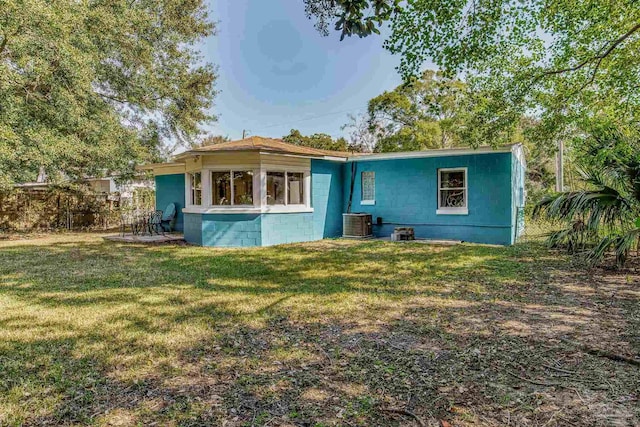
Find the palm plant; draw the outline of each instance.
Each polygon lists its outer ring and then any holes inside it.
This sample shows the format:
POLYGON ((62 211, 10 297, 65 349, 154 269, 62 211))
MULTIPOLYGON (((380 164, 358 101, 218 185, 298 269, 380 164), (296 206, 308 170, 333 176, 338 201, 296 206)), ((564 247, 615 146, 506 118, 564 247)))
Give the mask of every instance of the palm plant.
POLYGON ((553 247, 565 247, 572 253, 585 252, 588 263, 593 264, 601 262, 608 252, 614 250, 617 266, 623 265, 632 251, 637 251, 640 238, 640 146, 634 133, 603 127, 595 130, 580 146, 581 167, 579 172, 585 185, 581 190, 557 193, 545 197, 534 207, 534 217, 545 217, 552 220, 559 220, 564 223, 564 228, 549 235, 548 242, 553 247))

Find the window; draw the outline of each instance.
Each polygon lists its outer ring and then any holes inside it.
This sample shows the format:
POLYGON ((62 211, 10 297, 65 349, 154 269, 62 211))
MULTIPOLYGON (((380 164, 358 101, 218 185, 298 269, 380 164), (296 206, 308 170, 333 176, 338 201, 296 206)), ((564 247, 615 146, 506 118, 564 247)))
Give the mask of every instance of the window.
POLYGON ((212 205, 231 205, 231 175, 230 171, 224 171, 222 172, 212 172, 212 205))
POLYGON ((362 186, 361 203, 362 205, 375 204, 375 172, 369 171, 363 171, 361 174, 361 188, 362 186))
POLYGON ((438 214, 468 214, 467 199, 467 168, 458 168, 456 169, 438 169, 438 214))
POLYGON ((311 191, 310 185, 311 181, 310 169, 297 168, 292 171, 280 170, 273 171, 263 170, 253 170, 239 166, 236 170, 233 165, 226 169, 222 169, 212 164, 211 169, 207 168, 197 172, 185 174, 186 213, 243 213, 266 212, 270 213, 285 212, 312 212, 312 208, 310 199, 311 191))
POLYGON ((216 206, 233 205, 253 205, 253 171, 215 171, 211 173, 212 191, 212 205, 216 206))
POLYGON ((233 205, 253 205, 253 171, 233 171, 233 205))
POLYGON ((267 205, 303 205, 306 203, 305 198, 305 174, 301 172, 267 172, 267 186, 266 190, 267 196, 267 205))
POLYGON ((287 173, 287 177, 288 183, 287 204, 304 204, 304 173, 287 173))
POLYGON ((190 179, 191 201, 191 205, 202 205, 202 177, 201 172, 190 173, 190 179))
POLYGON ((267 172, 267 205, 285 205, 285 172, 267 172))

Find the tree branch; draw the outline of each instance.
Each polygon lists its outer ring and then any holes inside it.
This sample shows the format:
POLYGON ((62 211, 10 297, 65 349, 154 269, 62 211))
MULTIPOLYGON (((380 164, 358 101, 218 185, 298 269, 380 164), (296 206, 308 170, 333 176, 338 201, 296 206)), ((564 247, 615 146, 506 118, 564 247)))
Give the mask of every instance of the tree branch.
MULTIPOLYGON (((123 104, 130 104, 134 103, 134 101, 127 99, 120 98, 115 96, 99 92, 96 92, 98 95, 106 99, 123 104)), ((144 98, 142 101, 146 102, 149 101, 157 101, 165 99, 165 97, 160 95, 157 96, 144 98)))
MULTIPOLYGON (((595 77, 595 73, 599 67, 603 59, 610 55, 619 45, 640 29, 640 23, 638 23, 624 34, 615 40, 605 49, 606 46, 600 49, 600 53, 595 56, 588 58, 574 66, 561 69, 551 70, 546 71, 534 78, 532 83, 535 83, 544 77, 554 75, 576 71, 595 61, 596 61, 596 67, 592 76, 591 83, 595 77)), ((586 87, 590 82, 585 85, 586 87)))
POLYGON ((103 93, 97 92, 98 95, 106 99, 120 103, 125 104, 129 103, 129 101, 128 100, 116 97, 103 93))
POLYGON ((604 58, 605 57, 599 57, 597 61, 589 79, 576 91, 574 92, 576 93, 580 92, 586 88, 586 87, 591 85, 594 81, 597 73, 602 62, 604 58))
POLYGON ((3 38, 2 43, 0 43, 0 55, 5 50, 8 40, 8 36, 5 34, 3 38))

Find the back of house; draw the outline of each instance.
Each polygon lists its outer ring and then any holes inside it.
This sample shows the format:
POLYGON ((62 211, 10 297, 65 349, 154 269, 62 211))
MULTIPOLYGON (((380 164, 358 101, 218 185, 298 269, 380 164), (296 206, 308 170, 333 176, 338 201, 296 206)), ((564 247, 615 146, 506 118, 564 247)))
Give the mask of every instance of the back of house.
POLYGON ((208 246, 261 246, 315 240, 343 236, 343 214, 347 212, 371 214, 373 236, 388 237, 399 227, 412 227, 416 238, 449 239, 480 243, 507 245, 515 243, 524 229, 524 182, 525 164, 522 146, 518 144, 494 148, 490 147, 430 150, 413 152, 359 154, 321 150, 298 146, 267 138, 253 137, 245 139, 207 146, 182 153, 171 163, 149 165, 155 176, 157 210, 174 202, 179 212, 176 226, 190 243, 208 246))

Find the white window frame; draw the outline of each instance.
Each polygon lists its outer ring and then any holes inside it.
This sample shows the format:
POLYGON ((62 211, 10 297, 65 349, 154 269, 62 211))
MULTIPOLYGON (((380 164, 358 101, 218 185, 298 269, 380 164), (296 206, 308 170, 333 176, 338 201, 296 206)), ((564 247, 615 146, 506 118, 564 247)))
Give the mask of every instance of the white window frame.
POLYGON ((360 204, 363 205, 375 205, 375 171, 362 171, 361 174, 361 199, 360 204), (365 179, 364 180, 365 174, 372 174, 373 178, 373 198, 371 199, 364 199, 364 195, 365 193, 364 189, 365 179))
POLYGON ((436 215, 468 215, 468 167, 456 167, 454 168, 437 168, 437 206, 436 215), (463 187, 454 189, 460 189, 464 191, 464 207, 441 207, 441 191, 449 189, 443 189, 441 185, 441 176, 442 172, 464 172, 464 183, 463 187))
POLYGON ((209 177, 209 189, 208 194, 210 199, 207 205, 214 208, 237 207, 245 208, 256 206, 256 193, 255 189, 256 185, 256 176, 260 171, 250 168, 245 168, 237 167, 232 169, 207 169, 209 177), (235 191, 233 183, 234 179, 234 172, 246 172, 251 170, 253 181, 253 195, 252 193, 253 204, 235 204, 235 191), (213 191, 213 173, 219 173, 222 172, 230 172, 230 178, 231 196, 229 205, 213 205, 212 193, 213 191))
POLYGON ((264 208, 269 211, 277 210, 280 208, 288 209, 289 207, 293 209, 303 207, 310 208, 310 202, 311 178, 310 171, 305 169, 284 169, 268 168, 264 170, 264 185, 260 187, 264 191, 263 204, 264 208), (268 205, 267 202, 267 173, 284 173, 285 190, 284 204, 268 205), (289 189, 288 174, 291 173, 303 173, 303 203, 297 204, 288 204, 289 189))
POLYGON ((204 174, 200 171, 193 171, 185 174, 185 180, 186 204, 187 206, 199 208, 205 205, 205 189, 204 174), (193 175, 200 173, 201 179, 201 204, 194 204, 193 176, 193 175))
MULTIPOLYGON (((287 167, 283 168, 264 166, 259 168, 240 165, 226 165, 224 166, 203 168, 185 174, 185 191, 188 202, 183 212, 188 213, 214 214, 221 213, 253 214, 262 213, 293 213, 314 212, 311 203, 311 173, 310 168, 287 167), (228 172, 232 174, 237 171, 253 171, 253 205, 213 205, 212 195, 213 187, 212 177, 214 172, 228 172), (267 205, 267 193, 266 188, 267 172, 278 172, 285 173, 285 205, 267 205), (300 204, 288 204, 288 173, 303 173, 303 196, 304 202, 300 204), (190 200, 192 194, 190 189, 191 181, 190 174, 199 172, 202 174, 202 205, 193 205, 190 200)), ((235 190, 232 183, 232 203, 235 196, 235 190)))

